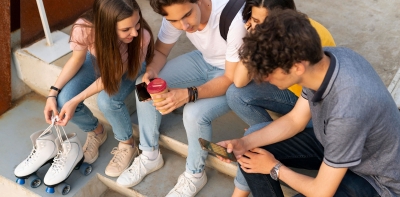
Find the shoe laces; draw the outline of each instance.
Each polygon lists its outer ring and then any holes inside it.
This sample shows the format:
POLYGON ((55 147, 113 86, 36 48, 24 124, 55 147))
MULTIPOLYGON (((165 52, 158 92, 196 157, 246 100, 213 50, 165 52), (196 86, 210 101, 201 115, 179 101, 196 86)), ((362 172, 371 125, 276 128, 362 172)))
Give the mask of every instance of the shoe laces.
POLYGON ((141 173, 140 175, 141 170, 143 163, 142 165, 142 160, 141 156, 137 156, 139 157, 135 158, 132 164, 128 169, 128 171, 132 176, 132 178, 137 176, 141 176, 141 173))
POLYGON ((196 187, 192 181, 190 181, 190 179, 183 174, 183 177, 179 179, 177 184, 175 188, 175 192, 179 194, 181 195, 179 196, 189 196, 194 193, 196 192, 196 187))
POLYGON ((118 147, 114 147, 110 153, 114 155, 111 161, 113 165, 117 165, 121 164, 125 156, 127 155, 128 151, 127 149, 119 149, 118 147))
POLYGON ((96 139, 96 135, 91 135, 87 137, 90 138, 86 141, 88 141, 87 144, 86 149, 83 151, 87 152, 92 153, 95 151, 93 150, 97 150, 96 145, 96 144, 100 144, 100 141, 97 137, 96 139))
POLYGON ((33 146, 33 148, 30 154, 26 159, 24 163, 26 167, 27 166, 28 166, 35 162, 37 157, 38 157, 36 146, 33 146))
MULTIPOLYGON (((38 157, 38 153, 37 148, 38 150, 38 144, 37 144, 35 145, 34 145, 31 152, 27 158, 26 159, 24 163, 25 163, 25 166, 28 166, 35 162, 38 157)), ((53 119, 52 117, 52 124, 47 127, 40 135, 38 138, 39 138, 45 135, 50 132, 52 127, 53 127, 55 122, 55 118, 53 119)), ((39 145, 42 147, 44 147, 44 145, 39 145)))
POLYGON ((53 169, 53 172, 57 173, 62 170, 65 164, 67 159, 67 155, 68 155, 71 149, 71 144, 63 127, 62 126, 54 125, 54 122, 56 122, 58 120, 58 116, 52 118, 52 126, 53 124, 56 131, 58 138, 59 141, 62 148, 63 149, 59 150, 56 156, 53 160, 53 162, 50 168, 53 169), (62 146, 65 141, 67 144, 66 146, 62 146), (64 134, 64 136, 66 140, 63 140, 63 136, 64 134), (60 128, 60 126, 63 132, 64 133, 61 132, 60 128), (66 150, 63 148, 66 147, 66 150))
MULTIPOLYGON (((97 145, 101 143, 100 139, 96 137, 99 135, 94 133, 94 135, 88 135, 87 143, 86 145, 86 149, 84 150, 83 151, 87 153, 93 154, 95 151, 96 150, 98 149, 97 145)), ((101 134, 104 134, 104 128, 103 126, 103 131, 102 131, 103 133, 101 134)))

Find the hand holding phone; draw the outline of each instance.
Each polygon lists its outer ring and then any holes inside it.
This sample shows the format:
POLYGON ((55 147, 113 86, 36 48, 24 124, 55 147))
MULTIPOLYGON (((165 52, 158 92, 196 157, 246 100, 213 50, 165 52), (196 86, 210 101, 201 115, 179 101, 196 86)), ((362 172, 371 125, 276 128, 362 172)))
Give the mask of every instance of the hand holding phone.
POLYGON ((232 161, 237 162, 235 155, 232 153, 228 153, 226 148, 216 144, 208 141, 201 138, 199 138, 200 146, 201 144, 202 149, 207 151, 212 154, 220 156, 226 159, 228 159, 232 161))
MULTIPOLYGON (((136 87, 136 91, 138 98, 140 102, 147 101, 145 100, 151 99, 151 98, 150 94, 147 91, 147 84, 144 82, 137 84, 136 87)), ((150 79, 151 82, 154 79, 150 79)))

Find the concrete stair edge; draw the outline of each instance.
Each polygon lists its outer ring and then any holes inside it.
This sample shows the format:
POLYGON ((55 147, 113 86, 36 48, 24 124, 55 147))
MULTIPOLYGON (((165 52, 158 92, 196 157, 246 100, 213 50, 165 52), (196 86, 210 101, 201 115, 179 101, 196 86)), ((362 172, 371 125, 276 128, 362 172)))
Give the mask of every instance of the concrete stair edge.
MULTIPOLYGON (((206 160, 206 166, 215 169, 220 172, 232 177, 236 177, 237 165, 235 162, 229 163, 224 162, 218 159, 216 156, 209 154, 206 160)), ((159 142, 160 146, 161 146, 174 152, 186 158, 188 154, 188 145, 175 139, 161 133, 160 135, 159 142)), ((134 135, 138 140, 139 136, 139 130, 137 125, 132 123, 133 127, 134 135)))

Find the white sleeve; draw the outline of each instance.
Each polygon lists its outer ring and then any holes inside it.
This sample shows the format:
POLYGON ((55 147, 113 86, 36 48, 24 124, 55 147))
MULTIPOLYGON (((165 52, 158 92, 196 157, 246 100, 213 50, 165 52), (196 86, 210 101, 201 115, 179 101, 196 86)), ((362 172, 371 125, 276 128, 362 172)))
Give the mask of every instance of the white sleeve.
POLYGON ((243 43, 243 37, 246 35, 247 31, 245 28, 241 13, 242 13, 242 8, 235 17, 232 22, 229 29, 227 37, 227 45, 226 56, 226 60, 230 62, 238 62, 240 61, 239 56, 239 50, 241 46, 243 43))
POLYGON ((159 33, 158 34, 158 39, 162 42, 168 44, 172 44, 176 42, 179 38, 183 31, 181 30, 176 29, 172 24, 163 17, 162 22, 159 33))

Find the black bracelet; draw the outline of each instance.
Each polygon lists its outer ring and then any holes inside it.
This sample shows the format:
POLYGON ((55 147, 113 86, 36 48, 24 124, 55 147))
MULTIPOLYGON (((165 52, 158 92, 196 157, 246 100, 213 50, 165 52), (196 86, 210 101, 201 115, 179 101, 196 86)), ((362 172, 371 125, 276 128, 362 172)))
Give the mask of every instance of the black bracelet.
POLYGON ((188 102, 192 102, 193 92, 191 88, 190 87, 186 88, 188 89, 188 102))
POLYGON ((195 86, 191 87, 193 88, 194 95, 194 99, 193 102, 195 102, 198 98, 198 90, 195 86))
POLYGON ((196 87, 194 85, 193 87, 189 87, 187 88, 188 90, 188 98, 189 96, 188 102, 195 102, 197 100, 198 96, 198 91, 196 87))
POLYGON ((50 89, 57 91, 59 94, 61 91, 62 90, 54 86, 51 86, 50 89))
POLYGON ((57 96, 47 96, 47 98, 53 97, 57 99, 57 96))

